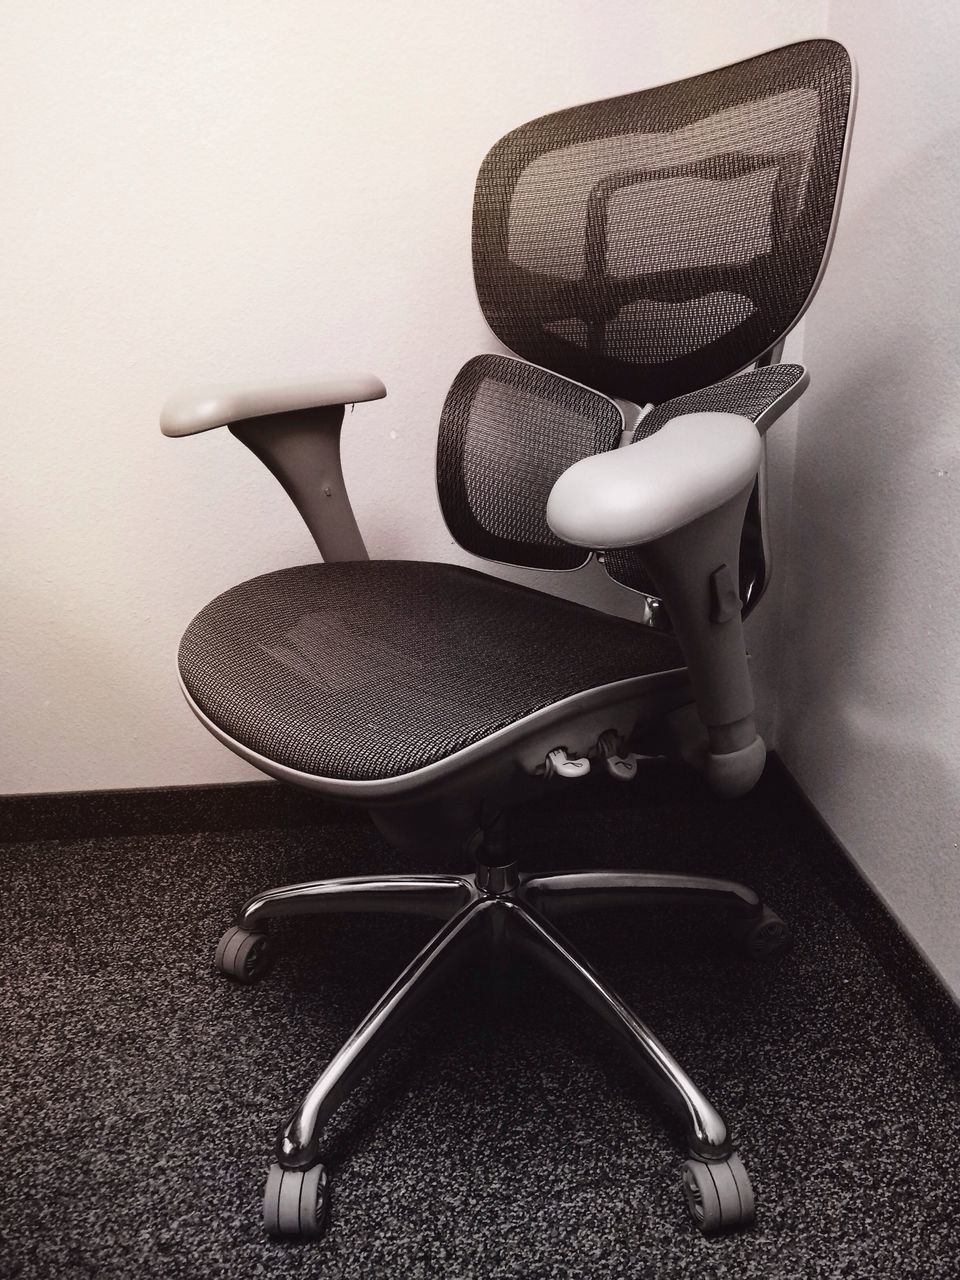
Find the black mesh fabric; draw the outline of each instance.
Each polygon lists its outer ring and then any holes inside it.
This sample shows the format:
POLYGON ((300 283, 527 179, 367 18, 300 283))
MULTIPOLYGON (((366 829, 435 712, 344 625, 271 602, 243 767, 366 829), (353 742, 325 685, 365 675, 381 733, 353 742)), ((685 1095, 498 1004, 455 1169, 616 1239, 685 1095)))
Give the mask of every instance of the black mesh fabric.
POLYGON ((587 562, 591 552, 560 541, 546 525, 545 510, 550 491, 562 472, 582 458, 617 446, 624 423, 620 409, 607 398, 556 375, 515 359, 483 354, 467 362, 459 372, 447 396, 440 420, 437 460, 438 491, 445 520, 452 534, 465 549, 491 560, 547 569, 573 569, 587 562))
POLYGON ((853 71, 846 51, 836 42, 811 39, 687 80, 551 114, 520 127, 501 140, 487 156, 479 174, 474 207, 473 256, 478 296, 487 321, 499 338, 522 357, 616 396, 653 404, 707 386, 751 364, 794 324, 812 291, 829 241, 850 104, 853 71))
POLYGON ((777 364, 737 375, 708 387, 670 400, 656 406, 644 415, 631 436, 634 442, 644 439, 654 434, 669 421, 683 414, 703 412, 720 412, 741 414, 757 422, 779 401, 785 402, 786 408, 791 401, 790 394, 804 380, 805 372, 803 366, 796 364, 777 364))
POLYGON ((318 776, 359 780, 394 777, 438 761, 533 712, 576 693, 641 674, 684 666, 674 639, 626 621, 457 566, 396 560, 305 565, 260 576, 225 592, 202 610, 189 626, 180 645, 180 670, 190 695, 211 720, 234 739, 275 762, 318 776))
MULTIPOLYGON (((810 297, 829 242, 851 97, 851 66, 842 46, 820 39, 794 45, 690 80, 546 116, 511 133, 490 152, 479 174, 474 211, 474 266, 480 304, 494 332, 526 361, 480 355, 462 368, 443 407, 437 460, 439 495, 448 526, 464 548, 490 559, 548 569, 576 569, 590 554, 557 539, 544 522, 548 495, 557 478, 580 458, 617 447, 624 420, 609 396, 660 404, 637 428, 640 439, 683 411, 726 409, 757 418, 803 378, 798 366, 779 366, 730 379, 789 330, 810 297)), ((397 777, 434 763, 564 698, 634 676, 683 667, 681 649, 669 635, 457 566, 382 560, 307 565, 255 578, 219 596, 192 621, 180 646, 184 685, 203 712, 230 737, 274 762, 320 777, 366 781, 397 777)), ((607 571, 626 585, 650 590, 636 553, 616 552, 607 557, 607 571)))
MULTIPOLYGON (((720 412, 742 414, 756 423, 776 406, 782 413, 804 387, 805 369, 797 364, 778 364, 737 375, 704 389, 675 398, 653 408, 639 422, 631 437, 634 442, 648 438, 673 419, 684 414, 700 412, 720 412)), ((740 569, 741 596, 747 605, 760 596, 763 584, 757 578, 764 570, 759 522, 761 517, 755 500, 748 509, 741 546, 740 569)), ((610 576, 627 587, 654 595, 658 591, 644 568, 641 552, 629 548, 606 552, 603 565, 610 576)))

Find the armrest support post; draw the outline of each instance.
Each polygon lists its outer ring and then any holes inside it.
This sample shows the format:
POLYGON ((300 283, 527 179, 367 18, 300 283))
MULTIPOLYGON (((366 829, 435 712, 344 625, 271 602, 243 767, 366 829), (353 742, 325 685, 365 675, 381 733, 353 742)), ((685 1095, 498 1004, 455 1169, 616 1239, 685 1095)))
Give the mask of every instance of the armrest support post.
POLYGON ((296 506, 310 531, 325 562, 369 559, 346 491, 340 459, 340 434, 345 408, 342 403, 254 417, 230 424, 229 428, 269 469, 279 481, 296 506))
POLYGON ((639 550, 664 603, 686 661, 700 723, 707 728, 706 739, 689 753, 701 763, 714 790, 729 797, 745 793, 764 769, 765 747, 756 730, 752 689, 744 644, 739 583, 739 555, 744 518, 761 461, 763 444, 752 421, 743 415, 715 412, 678 415, 649 437, 626 447, 592 455, 573 464, 556 480, 547 502, 547 522, 557 535, 577 545, 608 549, 631 547, 639 550))
POLYGON ((711 753, 721 756, 749 748, 756 738, 753 693, 744 642, 740 603, 737 592, 740 537, 745 513, 753 485, 753 478, 742 490, 720 506, 672 532, 643 545, 643 558, 665 603, 674 630, 684 652, 700 717, 709 732, 711 753))

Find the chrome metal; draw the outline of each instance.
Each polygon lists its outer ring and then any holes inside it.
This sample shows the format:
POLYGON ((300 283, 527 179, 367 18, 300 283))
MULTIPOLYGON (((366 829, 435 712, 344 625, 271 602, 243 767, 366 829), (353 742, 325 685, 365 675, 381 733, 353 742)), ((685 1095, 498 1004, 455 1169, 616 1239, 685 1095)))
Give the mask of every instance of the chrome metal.
POLYGON ((488 898, 471 902, 440 929, 371 1010, 321 1074, 278 1137, 277 1160, 284 1168, 304 1168, 316 1163, 319 1151, 319 1129, 389 1044, 400 1027, 401 1020, 427 992, 454 960, 460 961, 489 931, 488 912, 500 909, 501 899, 488 898))
POLYGON ((325 915, 354 912, 412 914, 445 919, 481 897, 516 897, 552 918, 610 906, 642 906, 647 903, 694 902, 725 908, 748 917, 760 911, 761 903, 755 892, 743 884, 719 878, 621 870, 572 871, 546 875, 520 874, 516 863, 497 865, 478 863, 475 875, 403 875, 348 877, 299 883, 271 889, 250 898, 237 914, 236 925, 252 930, 267 919, 303 915, 325 915))
POLYGON ((667 1102, 677 1110, 685 1123, 690 1150, 699 1157, 710 1160, 723 1159, 734 1150, 725 1121, 653 1033, 542 915, 531 907, 504 900, 502 905, 510 910, 511 934, 516 942, 552 971, 592 1008, 626 1043, 667 1102))
POLYGON ((246 926, 272 916, 347 911, 410 911, 430 915, 454 913, 371 1010, 325 1068, 278 1137, 277 1160, 286 1169, 308 1168, 319 1160, 320 1129, 394 1037, 404 1017, 445 973, 482 945, 487 951, 484 962, 503 963, 510 944, 517 944, 554 972, 620 1035, 665 1099, 684 1119, 691 1152, 703 1160, 723 1159, 733 1150, 725 1122, 658 1039, 550 923, 550 917, 608 906, 669 901, 711 902, 749 918, 763 909, 757 895, 744 885, 722 879, 625 871, 589 871, 544 875, 519 875, 516 864, 480 864, 475 875, 359 877, 305 883, 268 891, 250 900, 238 919, 246 926))
POLYGON ((543 913, 550 919, 584 910, 652 904, 695 902, 731 909, 745 916, 760 914, 761 902, 756 893, 743 884, 717 878, 614 870, 610 871, 585 871, 523 877, 519 896, 521 900, 543 913))
POLYGON ((314 914, 332 914, 344 912, 390 912, 432 916, 445 919, 477 897, 472 878, 461 876, 428 875, 348 877, 300 883, 269 890, 253 897, 238 912, 236 923, 247 928, 269 918, 314 914))
POLYGON ((516 862, 505 865, 497 866, 490 866, 482 863, 478 865, 475 880, 476 889, 484 895, 497 897, 511 894, 519 887, 520 879, 516 862))

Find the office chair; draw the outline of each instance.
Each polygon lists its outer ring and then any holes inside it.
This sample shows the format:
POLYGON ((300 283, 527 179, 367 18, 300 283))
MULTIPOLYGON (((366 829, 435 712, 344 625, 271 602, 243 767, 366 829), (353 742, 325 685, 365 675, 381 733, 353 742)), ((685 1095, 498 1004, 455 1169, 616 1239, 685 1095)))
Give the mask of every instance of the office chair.
POLYGON ((713 903, 751 955, 766 956, 787 945, 788 928, 747 886, 709 877, 591 869, 559 875, 518 866, 503 838, 506 809, 600 770, 627 784, 644 754, 677 753, 721 796, 750 790, 764 767, 741 625, 767 584, 762 435, 808 385, 804 368, 780 362, 784 337, 805 310, 821 278, 835 226, 855 94, 849 54, 835 42, 809 39, 694 78, 550 114, 514 130, 493 147, 480 168, 473 215, 473 262, 479 303, 492 331, 513 354, 478 354, 457 373, 440 415, 436 476, 442 513, 459 545, 480 559, 544 571, 577 571, 595 557, 635 604, 632 622, 460 565, 369 559, 344 489, 338 449, 344 406, 386 395, 377 377, 352 374, 291 383, 208 386, 174 396, 162 411, 162 432, 178 437, 225 425, 279 478, 312 532, 324 561, 267 573, 221 594, 188 625, 178 656, 182 690, 192 711, 218 740, 271 776, 368 809, 382 832, 398 846, 457 850, 471 874, 363 875, 269 889, 246 902, 216 948, 215 966, 239 983, 260 980, 274 961, 269 919, 311 913, 394 911, 436 916, 443 924, 335 1055, 280 1132, 264 1198, 265 1227, 274 1235, 320 1235, 330 1199, 320 1140, 323 1126, 425 992, 454 965, 522 951, 557 975, 620 1036, 684 1122, 689 1148, 681 1179, 689 1211, 704 1233, 749 1225, 755 1197, 724 1120, 656 1037, 564 937, 555 921, 572 912, 663 902, 713 903))

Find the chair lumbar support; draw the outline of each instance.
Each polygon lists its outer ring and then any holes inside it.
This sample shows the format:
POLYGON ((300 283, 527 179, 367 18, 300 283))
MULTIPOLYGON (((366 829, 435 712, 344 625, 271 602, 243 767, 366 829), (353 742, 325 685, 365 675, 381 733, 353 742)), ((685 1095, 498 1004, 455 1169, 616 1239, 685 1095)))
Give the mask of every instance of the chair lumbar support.
POLYGON ((493 864, 480 860, 474 875, 364 876, 296 884, 257 895, 246 903, 217 948, 216 967, 226 976, 246 984, 257 982, 270 971, 276 955, 266 924, 270 918, 316 913, 391 912, 441 916, 443 925, 366 1016, 323 1072, 280 1132, 265 1191, 264 1208, 266 1230, 277 1236, 314 1237, 323 1232, 329 1204, 329 1181, 322 1161, 321 1128, 400 1030, 407 1015, 441 976, 456 966, 518 948, 560 979, 617 1034, 683 1121, 690 1157, 682 1169, 682 1190, 694 1222, 706 1233, 744 1227, 754 1219, 753 1193, 725 1121, 654 1034, 564 937, 553 921, 572 912, 679 901, 711 906, 727 918, 729 936, 751 957, 762 957, 787 948, 790 931, 747 886, 723 879, 626 871, 585 871, 542 875, 521 873, 515 863, 493 864))

